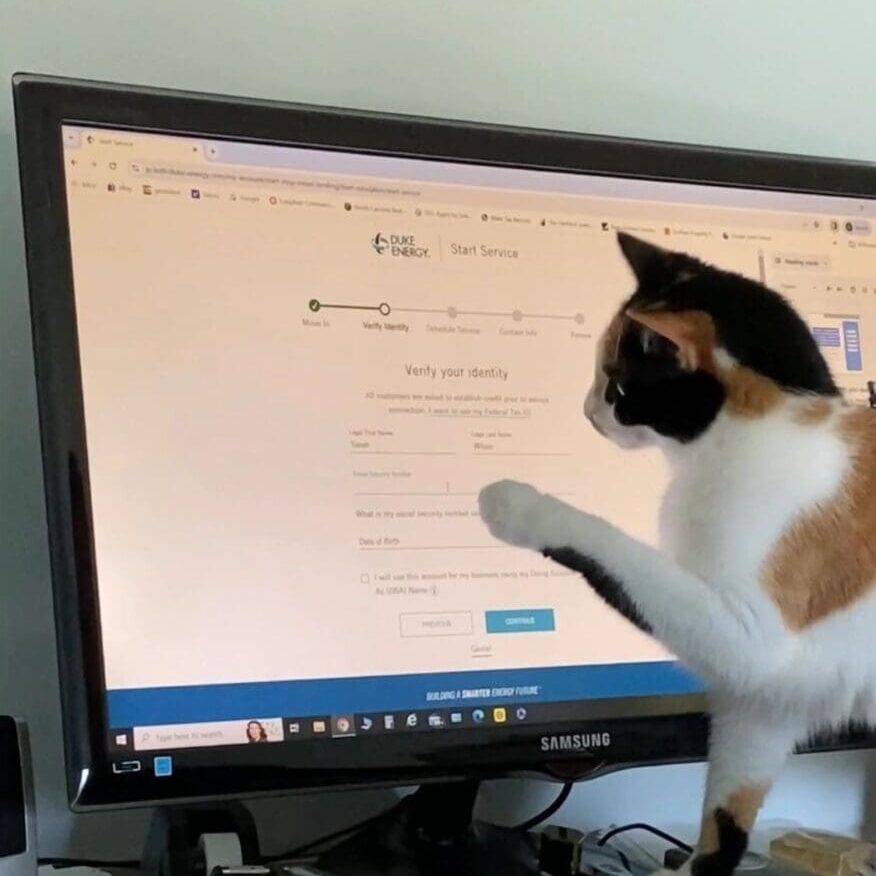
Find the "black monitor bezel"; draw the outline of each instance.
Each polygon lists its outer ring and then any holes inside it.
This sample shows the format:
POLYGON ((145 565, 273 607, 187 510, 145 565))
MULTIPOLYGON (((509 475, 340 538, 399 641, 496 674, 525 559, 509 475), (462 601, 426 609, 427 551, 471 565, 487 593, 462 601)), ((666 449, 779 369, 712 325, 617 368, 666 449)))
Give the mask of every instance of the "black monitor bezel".
MULTIPOLYGON (((146 770, 122 780, 112 774, 104 716, 102 662, 89 501, 87 467, 60 128, 62 123, 171 133, 513 167, 876 199, 876 168, 874 164, 629 140, 345 110, 20 74, 13 79, 51 562, 53 581, 69 798, 74 808, 147 804, 162 800, 274 792, 305 788, 406 784, 459 777, 485 778, 528 773, 565 777, 636 764, 694 760, 705 756, 707 728, 702 697, 643 699, 626 703, 626 716, 576 723, 576 731, 609 730, 614 743, 607 749, 544 755, 537 742, 544 728, 500 728, 346 741, 329 752, 324 743, 297 742, 292 744, 189 751, 173 778, 155 778, 146 770)), ((865 733, 820 742, 818 748, 863 746, 872 742, 865 733)))

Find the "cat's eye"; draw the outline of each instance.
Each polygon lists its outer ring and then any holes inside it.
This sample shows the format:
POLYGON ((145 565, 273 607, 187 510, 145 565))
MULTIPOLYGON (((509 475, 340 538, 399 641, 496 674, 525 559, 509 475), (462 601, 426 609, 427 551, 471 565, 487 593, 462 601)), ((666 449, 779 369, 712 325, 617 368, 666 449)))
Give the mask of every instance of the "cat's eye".
POLYGON ((607 404, 612 405, 616 402, 619 397, 623 397, 626 395, 626 391, 617 379, 613 377, 609 377, 605 389, 604 396, 607 404))
POLYGON ((646 328, 642 330, 641 339, 642 350, 646 355, 656 351, 658 347, 658 335, 650 329, 646 328))

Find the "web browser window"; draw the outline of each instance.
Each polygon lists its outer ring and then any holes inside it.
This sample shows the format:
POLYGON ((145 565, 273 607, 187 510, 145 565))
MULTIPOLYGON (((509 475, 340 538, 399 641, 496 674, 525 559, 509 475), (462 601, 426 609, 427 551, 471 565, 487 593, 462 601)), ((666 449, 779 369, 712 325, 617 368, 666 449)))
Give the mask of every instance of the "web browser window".
POLYGON ((596 434, 581 414, 600 332, 634 285, 614 237, 622 229, 765 282, 790 297, 808 321, 847 396, 857 404, 876 404, 876 244, 873 203, 823 197, 463 165, 65 126, 65 163, 108 706, 112 737, 120 747, 170 748, 531 720, 542 704, 689 692, 700 688, 660 646, 610 610, 572 572, 492 539, 477 515, 476 493, 494 479, 516 477, 608 518, 638 538, 655 543, 657 507, 667 476, 658 452, 622 452, 596 434))

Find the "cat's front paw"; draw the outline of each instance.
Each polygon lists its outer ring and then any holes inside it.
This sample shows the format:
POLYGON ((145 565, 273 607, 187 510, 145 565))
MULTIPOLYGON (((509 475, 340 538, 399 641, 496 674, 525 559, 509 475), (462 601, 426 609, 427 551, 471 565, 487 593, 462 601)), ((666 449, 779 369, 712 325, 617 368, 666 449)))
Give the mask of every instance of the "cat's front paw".
POLYGON ((509 480, 504 480, 492 484, 484 488, 479 494, 479 508, 481 517, 494 537, 512 545, 541 550, 544 546, 538 533, 538 522, 540 506, 545 497, 531 485, 509 480))

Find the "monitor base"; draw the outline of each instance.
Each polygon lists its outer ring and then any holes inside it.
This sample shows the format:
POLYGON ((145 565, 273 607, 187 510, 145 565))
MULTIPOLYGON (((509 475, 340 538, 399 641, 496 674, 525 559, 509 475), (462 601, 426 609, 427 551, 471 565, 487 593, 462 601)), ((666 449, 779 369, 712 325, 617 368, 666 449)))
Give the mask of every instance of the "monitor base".
POLYGON ((474 821, 472 815, 478 784, 473 782, 425 785, 403 801, 383 818, 324 853, 316 865, 332 876, 495 876, 531 876, 538 873, 538 853, 535 838, 522 832, 474 821))
POLYGON ((205 862, 198 845, 201 834, 230 833, 239 839, 243 863, 257 863, 260 859, 259 841, 254 817, 241 802, 221 803, 160 807, 154 811, 143 852, 141 870, 143 876, 191 876, 195 873, 204 873, 205 862))

